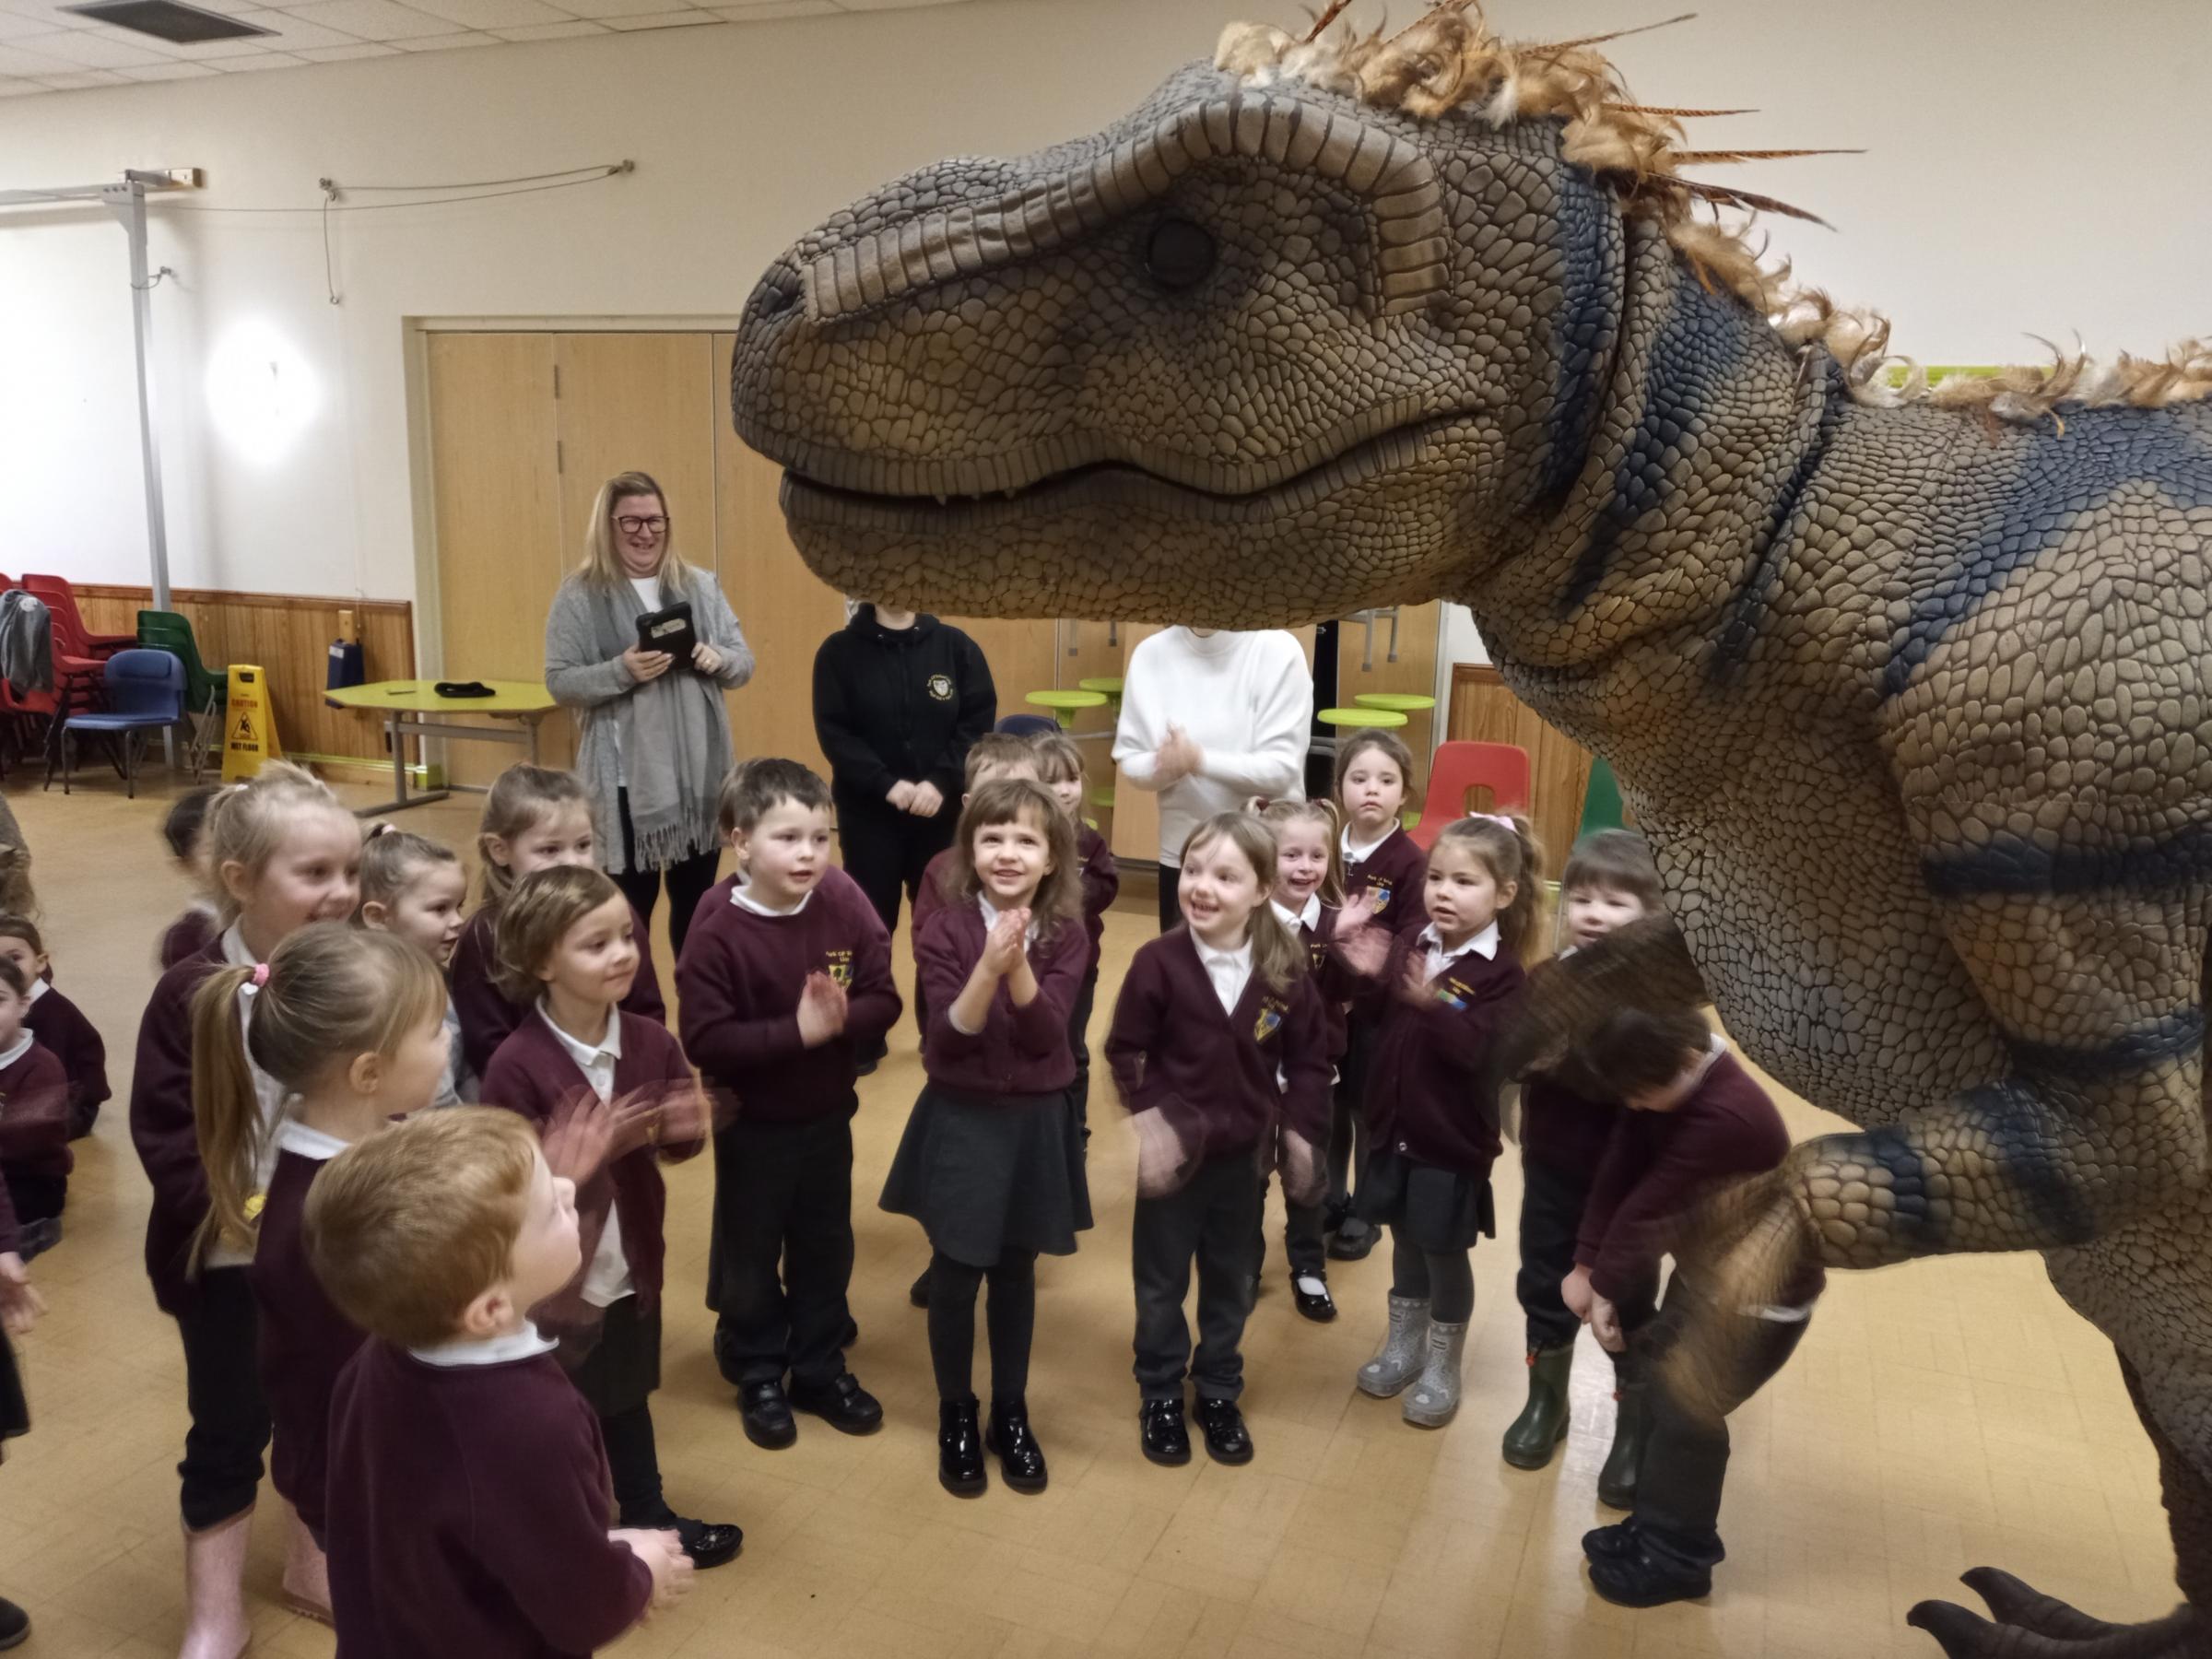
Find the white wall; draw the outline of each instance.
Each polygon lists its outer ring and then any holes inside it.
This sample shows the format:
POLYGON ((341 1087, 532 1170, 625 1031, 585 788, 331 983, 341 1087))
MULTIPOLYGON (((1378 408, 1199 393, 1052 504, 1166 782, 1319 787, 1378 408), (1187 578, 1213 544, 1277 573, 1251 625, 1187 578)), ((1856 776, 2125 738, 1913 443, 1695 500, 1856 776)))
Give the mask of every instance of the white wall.
MULTIPOLYGON (((172 574, 178 585, 411 597, 416 581, 404 357, 409 317, 729 317, 789 237, 881 180, 947 152, 1020 151, 1114 118, 1234 15, 1300 15, 1288 0, 979 0, 976 4, 367 60, 299 70, 18 99, 0 103, 0 189, 100 181, 128 166, 202 166, 211 188, 154 207, 154 260, 179 272, 154 293, 172 574), (211 354, 229 331, 251 322, 289 341, 322 390, 321 409, 280 462, 254 463, 211 431, 203 388, 211 354), (317 203, 316 179, 405 184, 531 173, 626 157, 640 164, 632 178, 578 190, 336 218, 334 252, 343 305, 326 303, 318 218, 222 210, 317 203)), ((2199 178, 2202 78, 2212 63, 2212 7, 2176 0, 2086 11, 2072 0, 1833 0, 1819 8, 1706 0, 1700 20, 1615 47, 1641 96, 1659 103, 1760 106, 1766 113, 1702 125, 1716 145, 1867 145, 1873 153, 1739 170, 1759 187, 1818 206, 1842 234, 1782 224, 1774 240, 1841 300, 1880 302, 1897 319, 1899 347, 1936 362, 2034 356, 2026 331, 2147 351, 2209 325, 2201 304, 2212 243, 2199 178)), ((0 570, 54 569, 87 581, 143 581, 145 559, 123 235, 97 209, 0 210, 0 570)), ((1578 32, 1641 20, 1617 0, 1499 0, 1500 25, 1578 32)))

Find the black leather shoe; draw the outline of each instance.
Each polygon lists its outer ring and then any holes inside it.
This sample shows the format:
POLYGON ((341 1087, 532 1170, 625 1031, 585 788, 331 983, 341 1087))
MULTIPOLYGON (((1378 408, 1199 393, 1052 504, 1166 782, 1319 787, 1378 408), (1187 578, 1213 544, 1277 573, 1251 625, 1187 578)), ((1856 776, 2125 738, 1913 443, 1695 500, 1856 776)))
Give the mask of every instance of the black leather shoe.
POLYGON ((930 1297, 931 1271, 926 1265, 920 1275, 912 1284, 909 1294, 910 1304, 915 1308, 926 1310, 929 1305, 930 1297))
POLYGON ((1589 1560, 1619 1559, 1632 1554, 1638 1547, 1633 1517, 1624 1522, 1599 1527, 1585 1533, 1582 1540, 1582 1547, 1589 1560))
POLYGON ((0 1650, 10 1649, 19 1645, 27 1640, 30 1632, 30 1621, 25 1610, 10 1601, 0 1599, 0 1650))
POLYGON ((1324 1277, 1317 1274, 1293 1275, 1291 1282, 1297 1312, 1305 1318, 1319 1323, 1329 1323, 1337 1317, 1337 1310, 1324 1277), (1305 1289, 1302 1281, 1310 1279, 1320 1286, 1318 1293, 1310 1295, 1305 1289))
POLYGON ((753 1443, 765 1449, 782 1449, 795 1442, 796 1429, 782 1382, 771 1380, 745 1385, 738 1399, 745 1433, 753 1443))
POLYGON ((1010 1402, 994 1402, 985 1441, 986 1448, 1000 1459, 1002 1477, 1012 1489, 1025 1493, 1044 1491, 1048 1480, 1044 1455, 1030 1429, 1023 1399, 1010 1402))
POLYGON ((707 1570, 723 1565, 736 1558, 743 1545, 743 1533, 735 1524, 712 1524, 677 1515, 664 1501, 646 1513, 626 1509, 619 1517, 622 1527, 673 1531, 677 1535, 682 1547, 696 1570, 707 1570))
POLYGON ((1192 1453, 1185 1423, 1183 1402, 1180 1399, 1145 1400, 1140 1406, 1141 1446, 1145 1456, 1156 1464, 1173 1466, 1189 1464, 1192 1453))
POLYGON ((1197 1403, 1194 1413, 1204 1436, 1207 1452, 1216 1462, 1230 1465, 1241 1465, 1250 1462, 1253 1454, 1253 1445, 1238 1406, 1233 1401, 1201 1398, 1197 1403))
POLYGON ((880 1403, 862 1386, 849 1371, 826 1385, 794 1382, 788 1394, 790 1407, 819 1416, 832 1427, 847 1434, 867 1434, 879 1428, 884 1418, 880 1403))
POLYGON ((1703 1597, 1712 1592, 1711 1568, 1696 1566, 1656 1553, 1640 1539, 1633 1549, 1623 1555, 1593 1559, 1588 1570, 1592 1587, 1602 1598, 1619 1606, 1641 1608, 1703 1597))
POLYGON ((1371 1224, 1348 1218, 1344 1228, 1328 1237, 1325 1254, 1331 1259, 1353 1261, 1365 1259, 1372 1251, 1377 1241, 1380 1230, 1371 1224))
POLYGON ((971 1396, 962 1401, 940 1401, 939 1479, 947 1490, 960 1498, 982 1495, 987 1486, 983 1442, 980 1430, 978 1402, 971 1396))

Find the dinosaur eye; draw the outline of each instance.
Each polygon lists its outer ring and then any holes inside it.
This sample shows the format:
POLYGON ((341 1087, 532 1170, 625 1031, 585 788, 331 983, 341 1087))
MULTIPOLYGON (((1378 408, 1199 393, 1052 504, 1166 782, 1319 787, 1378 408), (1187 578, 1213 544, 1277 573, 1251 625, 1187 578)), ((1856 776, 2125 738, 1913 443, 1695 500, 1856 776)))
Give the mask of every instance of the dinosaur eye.
POLYGON ((1202 282, 1214 267, 1217 253, 1214 238, 1203 228, 1182 218, 1166 217, 1156 223, 1148 235, 1145 252, 1146 272, 1163 288, 1174 291, 1188 289, 1202 282))

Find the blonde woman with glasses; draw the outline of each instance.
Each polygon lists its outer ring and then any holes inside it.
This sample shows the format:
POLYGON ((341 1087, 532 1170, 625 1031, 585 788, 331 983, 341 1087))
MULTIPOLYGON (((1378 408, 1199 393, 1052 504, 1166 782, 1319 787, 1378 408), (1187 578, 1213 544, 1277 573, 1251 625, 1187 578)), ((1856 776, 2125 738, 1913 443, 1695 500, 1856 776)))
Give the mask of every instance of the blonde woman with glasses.
POLYGON ((659 485, 644 472, 626 472, 612 478, 597 492, 582 564, 557 590, 547 626, 546 684, 559 702, 578 712, 581 734, 574 769, 590 792, 598 859, 649 923, 665 877, 671 902, 671 946, 679 954, 696 903, 715 879, 720 843, 716 818, 719 785, 735 759, 723 689, 746 684, 755 660, 712 572, 688 564, 676 552, 672 518, 659 485), (641 641, 640 618, 682 605, 688 607, 693 642, 683 659, 641 641))

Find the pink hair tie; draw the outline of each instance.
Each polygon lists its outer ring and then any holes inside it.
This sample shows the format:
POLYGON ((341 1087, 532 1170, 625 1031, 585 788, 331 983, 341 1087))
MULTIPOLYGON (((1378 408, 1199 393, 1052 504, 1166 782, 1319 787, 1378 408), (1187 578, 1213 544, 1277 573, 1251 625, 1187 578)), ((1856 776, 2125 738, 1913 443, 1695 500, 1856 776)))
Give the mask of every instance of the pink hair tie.
POLYGON ((268 982, 270 974, 269 965, 265 962, 255 964, 252 976, 252 982, 255 987, 265 987, 268 982))
POLYGON ((1488 821, 1506 828, 1510 830, 1517 830, 1512 818, 1504 815, 1487 813, 1468 813, 1467 818, 1474 820, 1488 821))

